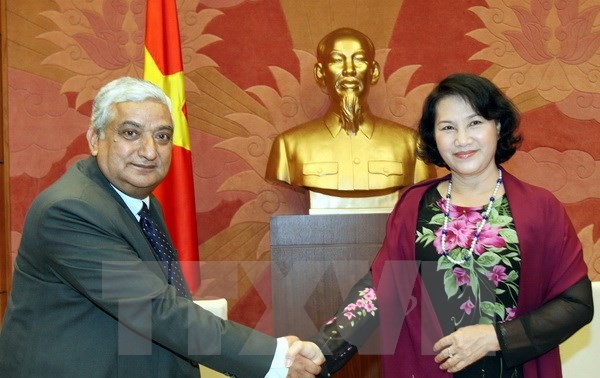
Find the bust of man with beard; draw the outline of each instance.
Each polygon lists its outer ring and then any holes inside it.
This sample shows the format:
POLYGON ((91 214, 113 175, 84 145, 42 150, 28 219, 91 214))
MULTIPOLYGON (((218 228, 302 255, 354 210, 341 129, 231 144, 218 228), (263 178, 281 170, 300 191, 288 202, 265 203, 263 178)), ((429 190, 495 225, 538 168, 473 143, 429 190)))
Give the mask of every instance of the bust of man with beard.
POLYGON ((311 213, 378 211, 388 211, 395 205, 398 189, 436 175, 434 169, 416 158, 416 132, 410 128, 375 116, 368 111, 367 96, 370 86, 377 83, 380 73, 380 66, 375 60, 375 51, 372 41, 361 32, 348 28, 340 28, 326 35, 319 43, 317 49, 317 62, 314 68, 315 79, 329 94, 332 103, 324 117, 295 127, 277 136, 273 144, 266 169, 266 179, 310 189, 311 213))

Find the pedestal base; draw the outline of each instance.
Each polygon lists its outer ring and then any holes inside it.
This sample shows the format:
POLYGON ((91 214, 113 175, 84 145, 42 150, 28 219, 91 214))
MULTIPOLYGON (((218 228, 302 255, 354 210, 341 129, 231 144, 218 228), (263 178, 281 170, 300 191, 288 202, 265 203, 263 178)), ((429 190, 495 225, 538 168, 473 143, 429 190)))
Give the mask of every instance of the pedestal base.
MULTIPOLYGON (((351 214, 347 215, 313 215, 281 216, 271 217, 271 254, 272 274, 273 316, 275 335, 295 334, 302 338, 310 337, 328 320, 333 316, 353 285, 368 272, 370 266, 383 241, 388 214, 351 214)), ((347 378, 380 378, 380 359, 378 354, 366 354, 373 352, 373 348, 364 348, 336 376, 347 378)))

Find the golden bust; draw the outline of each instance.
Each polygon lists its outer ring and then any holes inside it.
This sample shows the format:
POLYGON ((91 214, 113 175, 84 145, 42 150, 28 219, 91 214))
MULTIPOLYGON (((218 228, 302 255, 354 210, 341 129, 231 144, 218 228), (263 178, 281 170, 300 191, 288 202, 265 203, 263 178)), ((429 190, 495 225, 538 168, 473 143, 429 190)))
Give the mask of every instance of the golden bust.
POLYGON ((433 168, 416 159, 416 135, 413 129, 375 116, 368 111, 367 96, 370 86, 376 84, 380 75, 380 66, 375 60, 375 51, 372 41, 361 32, 348 28, 340 28, 326 35, 319 43, 317 49, 317 62, 314 68, 315 80, 328 92, 331 103, 324 117, 295 127, 277 136, 271 149, 265 176, 268 180, 277 180, 329 196, 355 198, 385 196, 395 192, 399 189, 435 175, 433 168))

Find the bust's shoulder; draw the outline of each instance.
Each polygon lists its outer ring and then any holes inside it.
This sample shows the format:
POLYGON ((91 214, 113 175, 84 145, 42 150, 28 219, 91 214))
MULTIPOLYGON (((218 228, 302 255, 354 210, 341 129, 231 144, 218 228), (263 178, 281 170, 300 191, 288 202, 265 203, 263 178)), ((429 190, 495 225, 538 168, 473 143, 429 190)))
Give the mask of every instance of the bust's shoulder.
POLYGON ((328 133, 328 130, 323 120, 324 119, 316 119, 293 127, 281 133, 280 136, 285 139, 289 138, 304 137, 311 135, 323 133, 328 133))
POLYGON ((399 123, 389 120, 381 118, 375 118, 374 127, 374 136, 377 137, 398 139, 408 139, 413 140, 417 137, 417 133, 415 129, 409 127, 399 123))
POLYGON ((374 122, 376 126, 376 127, 387 128, 394 130, 408 133, 412 134, 416 133, 416 130, 410 127, 400 123, 387 119, 378 117, 374 117, 374 122))

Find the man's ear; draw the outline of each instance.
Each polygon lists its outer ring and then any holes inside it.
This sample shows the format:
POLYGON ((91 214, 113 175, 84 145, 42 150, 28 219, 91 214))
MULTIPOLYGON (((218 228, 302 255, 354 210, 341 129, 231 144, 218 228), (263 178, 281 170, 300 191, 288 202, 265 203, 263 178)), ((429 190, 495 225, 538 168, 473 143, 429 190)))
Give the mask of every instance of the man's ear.
POLYGON ((377 61, 373 61, 373 63, 371 71, 371 85, 373 85, 377 83, 379 79, 380 75, 380 67, 378 62, 377 61))
POLYGON ((92 156, 97 156, 98 151, 98 147, 99 135, 97 131, 91 127, 89 127, 88 132, 87 130, 86 136, 90 150, 92 156))
POLYGON ((324 86, 324 78, 323 65, 320 63, 316 63, 314 67, 314 76, 316 81, 320 86, 324 86))

